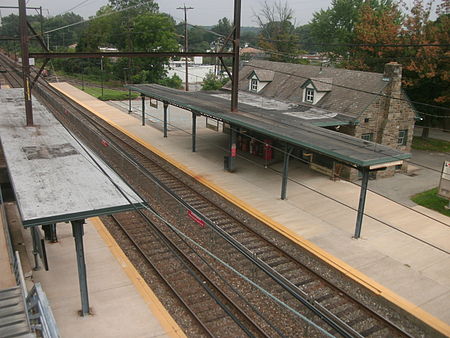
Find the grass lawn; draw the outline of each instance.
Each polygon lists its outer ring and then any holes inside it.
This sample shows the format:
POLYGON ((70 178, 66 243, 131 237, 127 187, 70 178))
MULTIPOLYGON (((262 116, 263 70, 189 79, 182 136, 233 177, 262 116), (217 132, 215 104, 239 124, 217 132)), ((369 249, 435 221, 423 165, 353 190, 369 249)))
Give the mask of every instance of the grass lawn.
POLYGON ((412 147, 413 149, 422 150, 432 151, 443 152, 450 152, 450 142, 447 141, 430 138, 416 137, 417 136, 413 137, 412 147))
POLYGON ((416 203, 427 208, 437 211, 447 216, 450 216, 450 210, 444 208, 449 204, 448 200, 441 197, 437 195, 438 188, 435 188, 415 195, 410 199, 416 203))
MULTIPOLYGON (((127 95, 129 95, 128 91, 124 91, 104 88, 103 91, 103 97, 101 88, 97 87, 84 86, 84 91, 89 94, 99 99, 104 101, 113 100, 126 100, 130 97, 127 95)), ((138 97, 138 93, 134 92, 131 93, 131 98, 134 99, 138 97)), ((81 89, 81 86, 76 86, 80 89, 81 89)))

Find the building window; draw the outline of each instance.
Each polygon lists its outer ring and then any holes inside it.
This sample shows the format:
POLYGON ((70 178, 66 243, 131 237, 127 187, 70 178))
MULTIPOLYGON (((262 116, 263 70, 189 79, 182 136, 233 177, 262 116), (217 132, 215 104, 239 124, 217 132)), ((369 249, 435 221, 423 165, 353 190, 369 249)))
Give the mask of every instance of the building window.
POLYGON ((397 144, 400 145, 406 145, 407 143, 408 134, 408 130, 406 129, 404 130, 399 130, 399 132, 397 144))
POLYGON ((305 101, 308 102, 313 103, 314 101, 314 89, 306 88, 305 95, 305 101))
POLYGON ((371 120, 369 118, 365 118, 364 121, 366 123, 367 123, 371 120))
POLYGON ((364 133, 366 134, 362 134, 361 138, 364 140, 369 141, 373 141, 373 133, 364 133))
POLYGON ((251 79, 251 91, 256 92, 257 92, 258 82, 258 80, 256 79, 251 79))

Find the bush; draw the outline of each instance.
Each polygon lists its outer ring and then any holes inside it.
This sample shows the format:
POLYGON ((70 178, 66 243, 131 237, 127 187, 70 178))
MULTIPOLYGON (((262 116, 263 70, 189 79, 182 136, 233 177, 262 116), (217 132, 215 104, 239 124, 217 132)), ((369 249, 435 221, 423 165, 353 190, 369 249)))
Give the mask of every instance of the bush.
POLYGON ((221 78, 211 72, 206 75, 204 79, 203 78, 202 90, 206 91, 211 90, 217 90, 221 88, 228 82, 228 78, 226 77, 221 78))

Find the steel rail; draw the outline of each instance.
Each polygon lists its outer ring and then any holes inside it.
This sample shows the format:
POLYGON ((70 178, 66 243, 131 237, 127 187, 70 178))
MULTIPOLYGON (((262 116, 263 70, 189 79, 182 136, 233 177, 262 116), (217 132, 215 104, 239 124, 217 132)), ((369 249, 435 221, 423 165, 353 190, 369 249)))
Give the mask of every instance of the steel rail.
MULTIPOLYGON (((272 277, 279 280, 281 284, 285 286, 288 291, 294 295, 299 293, 301 297, 305 297, 303 296, 298 288, 294 286, 294 288, 285 281, 282 280, 282 276, 278 276, 276 271, 269 267, 263 262, 259 260, 255 260, 254 258, 248 250, 238 242, 231 240, 230 244, 231 242, 238 249, 242 250, 242 253, 245 255, 257 265, 264 269, 272 277)), ((213 229, 217 228, 214 223, 205 216, 200 212, 191 206, 181 198, 172 192, 168 189, 168 193, 170 194, 189 210, 191 210, 204 219, 213 229)), ((342 329, 339 324, 336 330, 344 330, 342 334, 349 334, 350 337, 353 332, 345 332, 345 325, 342 329)), ((219 228, 215 230, 223 237, 231 237, 228 235, 223 233, 223 230, 219 228)), ((309 304, 312 300, 305 298, 307 299, 303 299, 304 302, 309 304)), ((163 188, 167 188, 162 181, 158 183, 163 188)), ((323 314, 320 310, 316 313, 320 316, 325 315, 328 313, 323 314)), ((157 178, 150 174, 156 181, 160 181, 157 178)), ((369 308, 368 310, 372 312, 369 308)))

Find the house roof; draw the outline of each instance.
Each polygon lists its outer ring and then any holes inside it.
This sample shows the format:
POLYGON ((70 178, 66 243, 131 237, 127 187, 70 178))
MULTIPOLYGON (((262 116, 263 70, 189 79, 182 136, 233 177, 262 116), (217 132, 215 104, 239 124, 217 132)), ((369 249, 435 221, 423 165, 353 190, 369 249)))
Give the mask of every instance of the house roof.
POLYGON ((254 69, 248 76, 247 78, 249 79, 254 74, 256 75, 259 81, 264 82, 269 82, 273 81, 274 76, 274 72, 270 70, 256 69, 254 69))
POLYGON ((251 47, 245 47, 240 50, 240 54, 262 54, 265 52, 261 50, 251 47))
POLYGON ((274 75, 273 80, 257 94, 283 101, 297 103, 302 102, 302 92, 301 87, 307 80, 311 79, 315 85, 319 86, 322 90, 328 88, 331 84, 325 80, 332 79, 332 87, 330 91, 314 106, 339 113, 356 117, 368 107, 376 97, 372 94, 361 92, 381 93, 389 82, 383 81, 383 74, 350 70, 337 68, 285 63, 262 60, 253 60, 244 65, 240 73, 239 90, 248 90, 248 81, 247 77, 254 71, 269 70, 273 71, 274 75), (351 90, 355 87, 361 91, 351 90))
POLYGON ((332 90, 332 85, 333 79, 331 78, 311 78, 307 80, 306 80, 302 86, 301 85, 302 88, 306 87, 310 82, 318 92, 328 92, 332 90))

